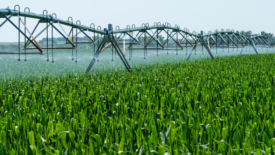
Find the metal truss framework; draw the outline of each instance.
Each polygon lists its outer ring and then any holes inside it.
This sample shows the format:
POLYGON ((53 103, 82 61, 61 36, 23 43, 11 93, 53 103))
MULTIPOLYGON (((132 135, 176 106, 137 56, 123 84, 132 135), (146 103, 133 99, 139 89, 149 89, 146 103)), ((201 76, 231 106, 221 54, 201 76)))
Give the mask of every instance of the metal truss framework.
POLYGON ((129 60, 132 60, 132 50, 144 50, 144 60, 147 56, 147 50, 156 50, 158 56, 159 50, 167 50, 167 55, 169 50, 176 50, 176 54, 185 47, 187 52, 187 47, 192 47, 192 51, 188 55, 186 60, 188 61, 193 53, 196 53, 196 49, 200 45, 205 48, 212 60, 216 58, 212 55, 211 47, 222 48, 242 48, 240 53, 241 55, 245 46, 252 46, 256 54, 258 54, 256 46, 259 45, 270 48, 275 46, 275 42, 272 39, 262 35, 252 35, 248 37, 241 35, 238 31, 230 30, 224 30, 206 33, 202 31, 200 34, 193 32, 191 33, 187 28, 181 29, 176 24, 173 28, 168 22, 164 24, 156 23, 152 26, 147 23, 142 25, 141 27, 137 27, 128 25, 126 29, 121 29, 117 26, 114 31, 111 24, 108 25, 108 29, 101 30, 99 25, 96 29, 93 23, 89 27, 81 25, 80 20, 73 24, 73 18, 69 17, 67 21, 63 20, 57 18, 56 14, 49 15, 46 9, 44 10, 42 15, 31 13, 29 8, 25 8, 23 13, 20 10, 20 6, 16 5, 13 10, 9 9, 0 9, 0 18, 4 18, 4 22, 0 24, 0 29, 4 24, 9 23, 15 27, 18 32, 18 53, 4 52, 0 52, 0 54, 18 54, 18 61, 20 61, 20 55, 25 55, 25 62, 26 60, 26 54, 45 54, 46 49, 47 61, 49 61, 50 54, 48 50, 52 50, 52 62, 54 62, 53 55, 53 50, 62 49, 72 49, 72 60, 77 61, 77 45, 83 43, 94 45, 94 56, 86 71, 87 74, 91 69, 98 57, 100 53, 110 46, 112 46, 112 60, 114 60, 114 54, 119 56, 128 71, 131 72, 132 70, 126 59, 124 51, 121 50, 118 44, 118 41, 128 36, 130 40, 128 48, 129 50, 129 60), (71 47, 61 48, 53 47, 53 39, 51 39, 51 48, 49 45, 49 30, 51 30, 51 38, 54 38, 53 31, 55 31, 62 36, 71 47), (27 28, 27 18, 38 19, 38 22, 32 32, 27 28), (45 47, 40 46, 36 40, 42 33, 46 33, 47 43, 45 47), (78 42, 78 35, 81 33, 91 41, 85 42, 78 42), (24 44, 23 48, 24 52, 21 52, 20 43, 20 36, 24 35, 24 44), (143 48, 136 48, 132 46, 140 43, 140 39, 143 35, 143 48), (46 27, 41 31, 34 35, 37 30, 37 27, 42 24, 46 27), (161 32, 165 33, 167 36, 162 42, 159 37, 161 32), (69 34, 64 30, 63 26, 67 26, 71 28, 69 34), (18 24, 14 23, 11 19, 13 17, 18 18, 18 24), (30 50, 35 48, 39 52, 26 52, 26 50, 30 50), (169 41, 175 43, 174 47, 169 47, 169 41), (152 43, 156 44, 156 47, 148 47, 152 43), (23 30, 21 29, 21 25, 23 26, 23 30), (183 38, 179 40, 179 36, 183 38), (33 48, 29 46, 33 44, 33 48), (75 59, 74 56, 74 49, 75 51, 75 59), (98 36, 104 36, 101 38, 98 36))

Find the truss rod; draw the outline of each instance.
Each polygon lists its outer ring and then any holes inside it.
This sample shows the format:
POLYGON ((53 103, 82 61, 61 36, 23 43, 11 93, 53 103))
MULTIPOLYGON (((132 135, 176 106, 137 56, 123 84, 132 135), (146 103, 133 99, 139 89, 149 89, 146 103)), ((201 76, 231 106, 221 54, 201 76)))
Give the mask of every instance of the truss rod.
MULTIPOLYGON (((23 37, 25 37, 30 41, 32 42, 33 45, 42 53, 43 53, 42 49, 36 44, 34 43, 30 40, 31 39, 27 37, 25 33, 16 26, 10 19, 6 17, 6 14, 5 16, 2 12, 1 15, 5 17, 19 32, 23 35, 25 36, 23 37)), ((25 28, 26 28, 26 27, 24 24, 25 28)))

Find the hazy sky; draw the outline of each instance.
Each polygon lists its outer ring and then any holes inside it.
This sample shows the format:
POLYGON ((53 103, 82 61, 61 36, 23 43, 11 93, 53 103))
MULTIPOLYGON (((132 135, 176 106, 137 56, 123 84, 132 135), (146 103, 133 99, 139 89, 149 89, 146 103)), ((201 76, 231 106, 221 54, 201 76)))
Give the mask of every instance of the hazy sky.
MULTIPOLYGON (((8 5, 11 9, 17 4, 21 5, 21 11, 26 7, 30 8, 31 12, 41 14, 44 9, 47 9, 50 14, 56 13, 58 18, 66 20, 69 16, 73 17, 74 21, 80 20, 82 24, 88 26, 92 23, 95 23, 96 27, 100 25, 102 28, 107 27, 107 24, 112 23, 114 27, 118 25, 122 28, 126 28, 126 26, 134 24, 139 27, 143 23, 148 23, 152 25, 156 22, 166 23, 167 22, 174 26, 176 24, 182 28, 186 27, 192 31, 194 30, 198 32, 202 30, 206 32, 210 30, 221 29, 250 30, 254 33, 260 33, 260 31, 270 32, 275 34, 275 25, 274 12, 275 0, 135 0, 67 0, 10 0, 6 1, 2 0, 0 8, 6 8, 8 5)), ((0 28, 0 42, 8 42, 17 41, 17 31, 9 24, 6 25, 0 28)), ((33 29, 36 20, 28 20, 27 26, 28 24, 29 29, 33 29)), ((17 22, 16 18, 14 17, 13 21, 17 22)), ((0 18, 1 23, 4 19, 0 18)))

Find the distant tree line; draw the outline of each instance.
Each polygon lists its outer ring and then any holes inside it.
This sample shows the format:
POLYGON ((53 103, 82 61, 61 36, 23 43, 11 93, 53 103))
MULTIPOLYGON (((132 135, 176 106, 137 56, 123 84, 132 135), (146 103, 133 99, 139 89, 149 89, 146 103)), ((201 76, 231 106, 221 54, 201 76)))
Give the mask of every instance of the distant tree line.
MULTIPOLYGON (((261 31, 261 35, 267 36, 267 37, 271 39, 275 39, 274 35, 272 33, 268 33, 264 31, 261 31)), ((241 31, 240 34, 246 37, 250 37, 252 35, 252 31, 241 31)))
POLYGON ((268 38, 272 38, 275 39, 274 35, 272 33, 268 33, 263 31, 262 30, 261 35, 268 36, 268 38))
POLYGON ((0 45, 0 49, 5 51, 10 50, 8 51, 13 50, 18 50, 18 45, 12 44, 8 45, 0 45))

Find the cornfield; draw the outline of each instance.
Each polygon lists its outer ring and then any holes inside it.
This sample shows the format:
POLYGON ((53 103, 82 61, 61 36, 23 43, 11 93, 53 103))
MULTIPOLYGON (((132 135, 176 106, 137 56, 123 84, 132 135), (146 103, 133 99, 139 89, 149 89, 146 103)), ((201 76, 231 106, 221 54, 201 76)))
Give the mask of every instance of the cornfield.
MULTIPOLYGON (((265 55, 253 55, 234 57, 226 57, 214 60, 206 60, 187 62, 169 62, 136 66, 134 72, 128 73, 121 71, 108 71, 89 74, 79 73, 74 73, 50 76, 52 75, 19 77, 1 80, 0 87, 0 154, 62 154, 66 155, 77 154, 93 155, 103 154, 110 155, 115 154, 136 155, 148 154, 152 155, 211 154, 273 154, 275 142, 274 134, 275 124, 275 89, 274 85, 275 75, 275 55, 270 53, 265 55)), ((13 70, 7 69, 5 74, 13 70)))

